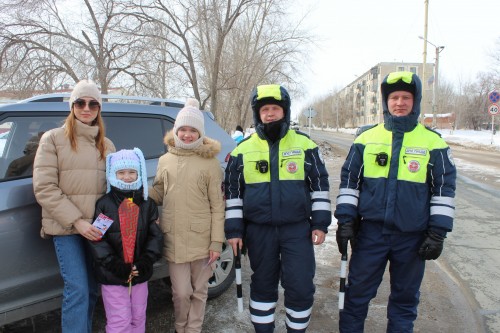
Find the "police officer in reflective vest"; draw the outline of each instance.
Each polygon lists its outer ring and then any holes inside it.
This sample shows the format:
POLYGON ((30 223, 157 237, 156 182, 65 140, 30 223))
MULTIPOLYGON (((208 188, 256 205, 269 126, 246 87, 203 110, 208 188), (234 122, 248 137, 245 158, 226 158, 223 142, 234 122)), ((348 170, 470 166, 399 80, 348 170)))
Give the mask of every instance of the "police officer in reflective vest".
POLYGON ((236 247, 241 248, 244 237, 252 272, 250 291, 250 312, 255 331, 261 333, 274 331, 275 310, 278 299, 278 284, 280 280, 284 291, 287 332, 305 332, 309 323, 313 304, 315 264, 313 244, 318 245, 324 242, 327 229, 331 222, 328 174, 317 145, 306 134, 290 129, 290 98, 288 92, 279 85, 262 85, 253 90, 251 100, 256 132, 242 141, 230 155, 225 174, 226 216, 225 229, 226 237, 236 253, 236 247))
POLYGON ((425 261, 437 259, 442 252, 444 240, 453 227, 456 171, 449 147, 439 134, 418 123, 421 98, 421 83, 417 75, 410 72, 394 72, 385 77, 381 87, 384 122, 367 130, 355 139, 341 171, 341 181, 335 214, 338 220, 337 241, 340 253, 347 251, 347 243, 351 242, 352 254, 349 266, 348 284, 346 289, 344 310, 340 314, 339 326, 340 332, 349 333, 363 332, 370 300, 375 296, 383 277, 387 262, 390 262, 390 294, 387 309, 387 332, 413 332, 413 323, 416 318, 420 294, 419 289, 424 275, 425 261))

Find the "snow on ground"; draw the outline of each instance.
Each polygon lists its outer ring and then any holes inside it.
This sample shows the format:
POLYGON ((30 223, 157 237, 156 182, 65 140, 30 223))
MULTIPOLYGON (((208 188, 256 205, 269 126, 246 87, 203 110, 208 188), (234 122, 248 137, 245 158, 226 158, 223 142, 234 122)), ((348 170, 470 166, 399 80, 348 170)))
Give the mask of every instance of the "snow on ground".
POLYGON ((462 145, 462 146, 471 147, 483 146, 492 148, 496 150, 500 150, 500 133, 493 135, 492 134, 491 130, 487 131, 487 130, 476 131, 470 130, 438 130, 441 134, 444 139, 449 143, 454 143, 462 145))
MULTIPOLYGON (((500 152, 500 133, 493 135, 491 131, 485 130, 478 131, 468 130, 456 130, 452 131, 447 129, 442 130, 437 130, 442 136, 447 143, 480 150, 485 150, 493 152, 500 152)), ((458 169, 461 174, 472 174, 476 180, 485 181, 492 184, 500 184, 500 162, 491 162, 491 158, 485 163, 468 159, 467 160, 453 156, 458 169)), ((339 132, 351 134, 354 136, 356 129, 339 129, 339 132)), ((328 128, 327 131, 336 131, 336 128, 328 128)), ((307 128, 303 128, 302 131, 307 131, 307 128)))
MULTIPOLYGON (((496 150, 500 150, 500 133, 493 135, 492 134, 491 130, 483 130, 479 131, 469 130, 451 130, 447 129, 439 130, 438 128, 437 132, 439 132, 446 141, 446 142, 451 143, 458 144, 465 147, 478 147, 480 146, 496 150)), ((340 132, 349 133, 354 135, 356 129, 346 129, 343 128, 339 129, 340 132)), ((330 128, 326 130, 336 131, 336 128, 330 128)), ((301 130, 306 130, 306 128, 301 130)))

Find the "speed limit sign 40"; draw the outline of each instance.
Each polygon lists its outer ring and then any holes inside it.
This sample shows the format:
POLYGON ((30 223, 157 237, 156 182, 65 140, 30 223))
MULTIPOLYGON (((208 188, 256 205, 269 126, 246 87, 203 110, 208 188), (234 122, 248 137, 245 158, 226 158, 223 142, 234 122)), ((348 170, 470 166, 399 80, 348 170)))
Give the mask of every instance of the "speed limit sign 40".
POLYGON ((497 115, 500 112, 499 105, 494 103, 490 105, 488 109, 489 114, 493 116, 497 115))

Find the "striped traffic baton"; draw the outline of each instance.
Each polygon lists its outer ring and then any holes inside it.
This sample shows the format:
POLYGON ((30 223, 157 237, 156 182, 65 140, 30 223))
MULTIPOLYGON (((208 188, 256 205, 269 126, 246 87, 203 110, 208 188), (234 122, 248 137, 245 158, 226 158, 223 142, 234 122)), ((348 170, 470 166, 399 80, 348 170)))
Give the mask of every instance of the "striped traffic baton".
POLYGON ((237 294, 238 310, 240 313, 243 312, 242 285, 241 268, 241 251, 238 245, 237 248, 237 254, 235 260, 236 285, 237 294))
POLYGON ((348 262, 347 246, 346 246, 342 254, 341 259, 340 277, 339 298, 339 311, 341 311, 344 309, 345 289, 346 278, 347 270, 347 260, 348 262))

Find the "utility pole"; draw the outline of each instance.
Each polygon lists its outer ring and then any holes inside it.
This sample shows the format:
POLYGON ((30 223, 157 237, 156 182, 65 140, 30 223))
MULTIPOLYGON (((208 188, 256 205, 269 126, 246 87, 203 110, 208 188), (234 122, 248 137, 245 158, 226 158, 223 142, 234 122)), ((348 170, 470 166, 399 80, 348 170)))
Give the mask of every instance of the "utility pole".
MULTIPOLYGON (((438 105, 437 107, 438 99, 438 86, 439 64, 439 54, 444 48, 444 46, 437 46, 423 37, 419 36, 420 39, 423 39, 426 44, 428 43, 434 47, 435 47, 435 55, 434 78, 433 86, 432 109, 432 127, 435 128, 437 124, 437 113, 438 105)), ((423 85, 425 86, 425 81, 423 81, 423 85)))
POLYGON ((423 57, 422 80, 423 87, 422 92, 422 101, 421 110, 422 108, 421 117, 421 122, 424 123, 426 107, 425 93, 426 71, 426 66, 427 48, 427 44, 428 22, 428 6, 429 0, 424 0, 425 10, 424 19, 425 17, 424 26, 424 35, 423 40, 424 38, 423 53, 423 57))
POLYGON ((434 129, 437 125, 438 97, 437 99, 439 91, 438 93, 439 63, 439 54, 444 48, 444 46, 436 46, 429 42, 431 45, 435 46, 436 57, 435 60, 434 76, 433 91, 433 98, 432 102, 433 108, 433 115, 432 126, 434 129))

